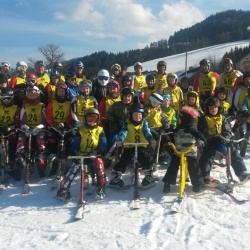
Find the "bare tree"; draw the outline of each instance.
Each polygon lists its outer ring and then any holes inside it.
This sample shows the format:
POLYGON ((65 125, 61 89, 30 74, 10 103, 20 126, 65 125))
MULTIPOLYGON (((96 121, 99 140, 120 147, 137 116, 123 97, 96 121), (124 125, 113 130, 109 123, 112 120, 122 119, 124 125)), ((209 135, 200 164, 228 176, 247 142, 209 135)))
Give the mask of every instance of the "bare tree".
POLYGON ((42 53, 45 59, 45 63, 46 63, 48 69, 51 69, 54 63, 56 62, 60 62, 64 60, 64 54, 61 50, 59 45, 53 44, 46 44, 48 45, 38 47, 38 51, 42 53))
POLYGON ((35 58, 29 57, 27 58, 29 67, 34 68, 35 63, 37 60, 35 58))

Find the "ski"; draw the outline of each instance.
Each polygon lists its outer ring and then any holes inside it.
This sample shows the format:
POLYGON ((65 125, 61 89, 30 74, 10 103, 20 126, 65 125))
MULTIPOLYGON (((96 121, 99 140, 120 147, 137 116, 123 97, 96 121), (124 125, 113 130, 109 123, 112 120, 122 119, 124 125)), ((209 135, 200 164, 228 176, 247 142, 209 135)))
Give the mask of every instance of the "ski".
POLYGON ((233 193, 231 189, 224 188, 220 186, 218 186, 215 188, 226 194, 232 199, 232 201, 236 202, 235 203, 240 205, 245 203, 250 201, 246 199, 242 199, 236 196, 233 193))
POLYGON ((183 197, 179 198, 179 197, 174 201, 170 208, 170 212, 171 214, 180 213, 182 209, 184 203, 185 203, 187 197, 184 193, 183 197))
POLYGON ((30 194, 31 190, 30 185, 26 183, 23 188, 22 194, 25 195, 26 195, 30 194))
POLYGON ((81 220, 84 216, 84 212, 85 202, 81 203, 80 201, 78 208, 74 217, 75 220, 81 220))
POLYGON ((132 207, 134 210, 139 209, 140 209, 141 205, 140 203, 140 199, 138 197, 136 200, 135 198, 132 202, 132 207))

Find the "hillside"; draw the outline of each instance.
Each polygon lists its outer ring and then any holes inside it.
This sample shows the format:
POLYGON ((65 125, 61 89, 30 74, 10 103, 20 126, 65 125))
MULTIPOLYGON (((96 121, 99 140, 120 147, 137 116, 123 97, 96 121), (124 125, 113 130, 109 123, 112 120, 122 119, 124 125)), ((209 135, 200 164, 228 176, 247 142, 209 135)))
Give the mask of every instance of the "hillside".
MULTIPOLYGON (((250 39, 241 41, 226 43, 212 46, 192 51, 188 51, 187 56, 187 64, 188 68, 191 67, 199 67, 199 61, 205 58, 209 58, 212 63, 212 67, 221 62, 221 60, 225 53, 237 48, 241 48, 249 46, 250 39)), ((185 63, 186 53, 181 53, 173 56, 163 57, 148 61, 143 63, 143 71, 152 71, 156 70, 157 61, 164 60, 167 62, 167 72, 174 72, 179 75, 184 72, 185 68, 185 63)), ((133 66, 128 67, 128 72, 134 72, 133 66)))
MULTIPOLYGON (((247 28, 250 24, 250 11, 237 10, 227 10, 229 11, 220 12, 210 16, 203 21, 194 25, 191 27, 177 31, 171 37, 158 41, 156 41, 150 44, 143 49, 135 49, 118 53, 116 54, 111 52, 101 51, 82 57, 76 59, 78 60, 82 60, 85 66, 87 75, 92 76, 96 74, 100 68, 105 68, 109 70, 113 63, 118 63, 121 65, 133 65, 136 61, 145 62, 158 58, 167 57, 186 52, 186 43, 188 39, 188 51, 191 51, 210 46, 226 43, 249 39, 250 33, 247 28)), ((64 63, 66 63, 66 69, 71 69, 76 58, 64 63)))

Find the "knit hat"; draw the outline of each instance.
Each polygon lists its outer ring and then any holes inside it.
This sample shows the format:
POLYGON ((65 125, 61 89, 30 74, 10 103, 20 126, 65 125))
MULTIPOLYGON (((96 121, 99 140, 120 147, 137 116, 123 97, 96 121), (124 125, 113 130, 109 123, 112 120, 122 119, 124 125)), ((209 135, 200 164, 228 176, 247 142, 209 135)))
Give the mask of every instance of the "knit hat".
POLYGON ((193 107, 184 106, 181 111, 179 115, 180 121, 181 119, 181 124, 183 125, 190 126, 188 125, 193 125, 195 118, 199 117, 198 116, 198 111, 192 108, 193 107))

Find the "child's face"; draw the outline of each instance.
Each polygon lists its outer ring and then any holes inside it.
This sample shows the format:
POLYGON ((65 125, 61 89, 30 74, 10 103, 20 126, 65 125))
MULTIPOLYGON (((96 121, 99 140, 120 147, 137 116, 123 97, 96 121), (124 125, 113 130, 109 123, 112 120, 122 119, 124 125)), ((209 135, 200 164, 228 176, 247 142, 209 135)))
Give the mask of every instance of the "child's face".
POLYGON ((191 107, 192 106, 196 103, 196 98, 194 97, 189 97, 188 99, 188 103, 191 107))
POLYGON ((218 107, 214 105, 210 106, 209 107, 209 114, 213 116, 217 115, 218 113, 218 107))
POLYGON ((90 114, 92 115, 89 115, 86 117, 86 121, 89 126, 93 127, 97 125, 98 123, 98 116, 94 114, 90 114))
POLYGON ((224 93, 218 93, 218 99, 221 100, 225 100, 226 96, 226 94, 224 93))
POLYGON ((189 86, 189 82, 182 82, 181 85, 182 89, 186 90, 186 88, 187 90, 189 86))
POLYGON ((173 78, 169 78, 168 77, 167 82, 170 87, 174 87, 176 84, 175 83, 175 79, 174 78, 172 79, 173 78))
POLYGON ((168 108, 170 106, 171 100, 167 100, 169 99, 165 100, 163 104, 161 105, 168 108))
POLYGON ((148 80, 147 83, 146 83, 149 88, 150 88, 154 87, 155 83, 155 80, 151 79, 153 80, 148 80))
POLYGON ((132 100, 133 96, 130 94, 126 94, 128 95, 124 95, 122 98, 122 100, 124 104, 128 104, 132 102, 132 100))
POLYGON ((82 90, 81 88, 82 93, 84 93, 88 95, 89 93, 90 95, 90 87, 88 86, 82 86, 82 90))
POLYGON ((142 113, 140 112, 134 112, 133 114, 132 112, 132 117, 133 121, 138 122, 140 122, 142 119, 142 113))

